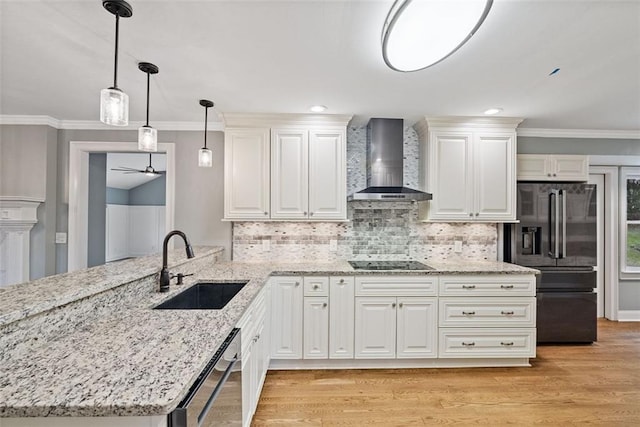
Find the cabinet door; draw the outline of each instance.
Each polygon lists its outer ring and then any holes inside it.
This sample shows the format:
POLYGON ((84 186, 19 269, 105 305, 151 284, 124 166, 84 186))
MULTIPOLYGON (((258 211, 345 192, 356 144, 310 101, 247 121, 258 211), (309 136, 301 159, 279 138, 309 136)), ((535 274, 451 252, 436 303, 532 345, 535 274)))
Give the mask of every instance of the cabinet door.
POLYGON ((303 322, 304 326, 303 341, 303 358, 308 359, 326 359, 328 356, 329 316, 328 297, 304 297, 304 318, 303 322))
POLYGON ((586 181, 589 179, 588 162, 588 156, 576 155, 553 155, 551 159, 553 163, 553 173, 552 175, 553 179, 561 181, 586 181))
POLYGON ((308 159, 309 169, 309 219, 346 219, 346 153, 345 134, 344 130, 310 130, 309 135, 309 155, 308 159))
POLYGON ((253 362, 252 345, 249 345, 242 355, 242 417, 244 426, 249 426, 252 418, 254 409, 253 404, 254 396, 253 398, 252 379, 255 374, 253 371, 253 362))
POLYGON ((354 277, 330 277, 329 307, 329 358, 334 359, 350 359, 354 357, 354 281, 354 277))
POLYGON ((550 180, 551 174, 549 156, 545 155, 517 155, 517 180, 522 181, 529 181, 550 180))
POLYGON ((271 150, 271 218, 282 219, 308 219, 308 131, 303 129, 272 129, 271 134, 272 139, 271 150))
POLYGON ((472 138, 471 133, 439 133, 433 132, 430 137, 429 187, 434 196, 430 203, 429 218, 433 220, 469 220, 473 204, 472 179, 472 166, 470 162, 470 154, 472 138))
POLYGON ((396 338, 396 297, 357 297, 355 300, 355 357, 364 359, 367 358, 395 358, 396 338))
POLYGON ((268 129, 227 129, 225 133, 224 196, 224 215, 226 219, 264 219, 269 217, 270 146, 268 129))
POLYGON ((398 297, 397 302, 397 358, 433 358, 437 357, 437 307, 436 298, 398 297))
POLYGON ((278 277, 272 279, 271 288, 272 304, 271 309, 271 328, 270 332, 271 344, 271 357, 274 359, 302 359, 302 331, 303 319, 302 300, 303 296, 302 289, 302 279, 298 277, 278 277))
POLYGON ((516 157, 515 148, 515 134, 509 133, 499 133, 494 134, 479 134, 475 135, 472 155, 474 160, 474 187, 475 200, 473 213, 476 220, 493 221, 507 221, 516 219, 516 187, 515 164, 516 157))

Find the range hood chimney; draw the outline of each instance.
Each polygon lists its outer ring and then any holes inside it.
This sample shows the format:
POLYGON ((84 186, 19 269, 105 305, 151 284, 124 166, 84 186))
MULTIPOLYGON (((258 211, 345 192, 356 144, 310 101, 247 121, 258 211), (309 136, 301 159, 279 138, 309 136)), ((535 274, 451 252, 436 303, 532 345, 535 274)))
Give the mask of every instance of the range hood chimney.
POLYGON ((403 119, 371 118, 367 126, 367 188, 348 197, 349 201, 355 200, 414 201, 432 200, 431 194, 409 188, 403 186, 403 119))

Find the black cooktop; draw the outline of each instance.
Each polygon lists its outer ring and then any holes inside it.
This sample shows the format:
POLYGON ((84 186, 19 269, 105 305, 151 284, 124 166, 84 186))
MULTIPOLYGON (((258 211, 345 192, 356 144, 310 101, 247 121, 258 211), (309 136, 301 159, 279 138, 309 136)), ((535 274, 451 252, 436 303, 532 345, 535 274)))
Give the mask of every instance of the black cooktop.
POLYGON ((356 270, 386 270, 390 271, 397 270, 433 270, 434 268, 416 261, 348 261, 351 266, 356 270))

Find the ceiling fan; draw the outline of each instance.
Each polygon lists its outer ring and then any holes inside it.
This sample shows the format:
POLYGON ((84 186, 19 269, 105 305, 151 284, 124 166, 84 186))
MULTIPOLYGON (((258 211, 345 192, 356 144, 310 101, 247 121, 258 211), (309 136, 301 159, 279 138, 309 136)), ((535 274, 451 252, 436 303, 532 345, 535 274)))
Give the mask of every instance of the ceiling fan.
POLYGON ((143 170, 126 167, 112 168, 110 170, 116 171, 120 171, 126 174, 137 173, 142 173, 148 176, 162 175, 166 173, 166 171, 156 171, 152 166, 152 156, 153 155, 149 154, 149 165, 143 170))

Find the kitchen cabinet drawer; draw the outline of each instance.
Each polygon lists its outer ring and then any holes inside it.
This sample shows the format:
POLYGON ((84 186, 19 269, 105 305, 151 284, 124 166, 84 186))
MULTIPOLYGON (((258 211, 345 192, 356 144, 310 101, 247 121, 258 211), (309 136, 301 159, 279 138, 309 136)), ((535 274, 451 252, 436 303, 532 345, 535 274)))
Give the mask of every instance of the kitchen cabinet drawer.
POLYGON ((508 328, 484 329, 462 328, 439 328, 439 358, 466 358, 489 357, 501 358, 524 357, 535 357, 536 328, 508 328))
POLYGON ((536 301, 534 297, 482 298, 439 298, 439 326, 444 327, 535 327, 535 313, 536 301))
POLYGON ((356 296, 436 296, 438 279, 437 276, 369 276, 365 277, 356 277, 356 285, 355 292, 356 296))
POLYGON ((531 275, 471 275, 441 276, 439 279, 439 295, 444 296, 535 296, 536 285, 535 277, 532 273, 531 275))
POLYGON ((303 281, 304 285, 304 297, 315 296, 329 296, 329 277, 304 277, 303 281))

